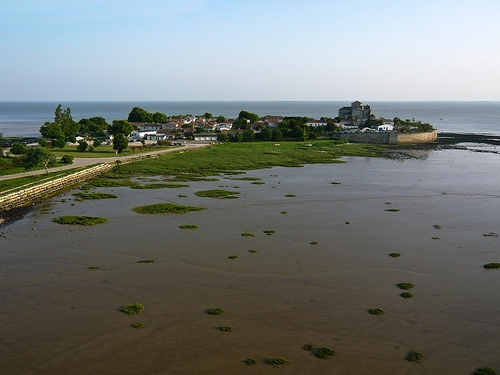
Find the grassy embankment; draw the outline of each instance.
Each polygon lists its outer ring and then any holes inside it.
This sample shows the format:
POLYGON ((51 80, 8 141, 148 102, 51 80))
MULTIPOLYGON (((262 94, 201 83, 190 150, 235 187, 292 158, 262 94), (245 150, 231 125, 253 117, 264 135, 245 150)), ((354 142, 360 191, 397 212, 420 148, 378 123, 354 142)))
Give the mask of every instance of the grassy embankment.
POLYGON ((211 176, 215 176, 222 173, 242 173, 246 170, 269 168, 276 166, 296 167, 308 164, 344 162, 338 159, 343 156, 380 157, 387 146, 380 146, 353 144, 344 144, 333 141, 315 141, 313 142, 287 142, 276 144, 268 142, 254 143, 231 143, 223 144, 190 152, 177 153, 165 155, 154 159, 146 159, 141 161, 118 166, 111 172, 105 174, 91 182, 87 187, 111 186, 120 186, 129 185, 128 178, 136 175, 167 176, 166 182, 206 180, 211 176))
MULTIPOLYGON (((380 157, 387 146, 380 146, 338 143, 334 141, 325 141, 321 140, 312 142, 285 142, 278 144, 269 142, 251 143, 229 143, 187 152, 177 152, 116 167, 113 172, 107 173, 91 182, 87 187, 98 186, 130 186, 135 184, 129 181, 129 177, 139 175, 168 176, 167 182, 181 181, 204 180, 211 176, 226 173, 279 166, 294 167, 306 164, 343 162, 338 159, 343 156, 380 157)), ((0 181, 0 194, 5 194, 19 189, 37 185, 50 180, 74 173, 77 169, 66 170, 66 171, 43 173, 37 176, 32 176, 0 181)), ((101 157, 115 155, 108 146, 105 154, 96 153, 96 157, 101 157)), ((63 154, 68 152, 64 149, 59 152, 63 154)))

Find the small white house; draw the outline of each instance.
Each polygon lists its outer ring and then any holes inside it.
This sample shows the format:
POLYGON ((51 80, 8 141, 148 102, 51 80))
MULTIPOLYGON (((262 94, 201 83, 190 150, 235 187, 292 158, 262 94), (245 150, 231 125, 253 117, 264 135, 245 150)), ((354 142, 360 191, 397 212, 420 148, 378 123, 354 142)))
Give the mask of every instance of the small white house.
POLYGON ((384 124, 377 126, 377 130, 380 131, 392 131, 394 130, 394 126, 390 124, 384 124))
POLYGON ((205 141, 216 142, 218 139, 218 134, 212 133, 199 133, 194 135, 194 140, 197 141, 205 141))
POLYGON ((306 125, 312 127, 325 126, 328 124, 325 122, 313 119, 306 123, 306 125))

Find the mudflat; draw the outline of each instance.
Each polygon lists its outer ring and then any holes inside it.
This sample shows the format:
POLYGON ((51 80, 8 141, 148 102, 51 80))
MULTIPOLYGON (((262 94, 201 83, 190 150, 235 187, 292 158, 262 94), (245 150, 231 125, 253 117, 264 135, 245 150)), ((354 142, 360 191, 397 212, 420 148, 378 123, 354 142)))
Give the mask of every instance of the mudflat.
POLYGON ((484 270, 483 264, 500 261, 500 174, 494 172, 498 165, 498 155, 451 150, 429 151, 419 159, 396 160, 344 157, 346 163, 248 171, 245 175, 221 175, 218 182, 186 182, 190 186, 177 189, 133 190, 127 187, 94 189, 120 196, 116 199, 76 202, 71 191, 36 207, 22 219, 1 228, 0 247, 0 329, 2 374, 276 374, 468 374, 482 365, 500 369, 500 270, 484 270), (206 209, 177 215, 140 215, 131 210, 136 206, 172 202, 206 209), (108 217, 109 222, 89 227, 58 225, 51 220, 64 214, 108 217), (211 189, 238 190, 237 199, 216 199, 196 196, 195 192, 211 189), (337 355, 324 360, 303 349, 304 344, 335 349, 337 355), (120 307, 140 302, 146 309, 141 315, 125 315, 120 307), (290 361, 278 369, 265 363, 266 357, 282 357, 290 361), (409 349, 424 353, 420 363, 409 363, 405 358, 409 349), (402 298, 397 283, 412 283, 411 298, 402 298), (224 314, 209 315, 207 309, 223 306, 224 314), (369 315, 370 308, 384 308, 384 315, 369 315), (242 361, 250 356, 258 362, 250 367, 242 361), (231 332, 221 332, 220 326, 234 326, 231 332), (141 322, 146 327, 134 330, 130 325, 141 322), (180 229, 185 223, 199 226, 194 229, 180 229))

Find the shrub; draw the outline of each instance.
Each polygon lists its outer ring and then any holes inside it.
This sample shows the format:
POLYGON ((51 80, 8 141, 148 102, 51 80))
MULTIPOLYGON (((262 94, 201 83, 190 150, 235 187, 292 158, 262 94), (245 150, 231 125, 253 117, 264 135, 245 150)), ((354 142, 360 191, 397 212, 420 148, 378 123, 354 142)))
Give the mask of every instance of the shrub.
POLYGON ((304 344, 302 347, 303 350, 311 352, 314 350, 314 346, 311 344, 304 344))
POLYGON ((492 368, 490 367, 480 367, 482 368, 477 368, 473 373, 472 375, 498 375, 498 372, 492 368))
POLYGON ((26 146, 18 142, 14 142, 10 149, 10 153, 14 155, 21 155, 26 153, 26 146))
POLYGON ((267 357, 266 359, 266 363, 273 366, 277 366, 285 364, 290 362, 290 361, 282 357, 267 357))
POLYGON ((401 283, 397 284, 397 287, 404 290, 408 290, 413 288, 414 286, 414 284, 406 282, 401 283))
POLYGON ((200 197, 209 197, 219 199, 231 199, 238 198, 235 194, 240 194, 240 192, 233 191, 229 191, 218 189, 215 189, 211 190, 201 191, 195 192, 195 196, 196 195, 200 197))
POLYGON ((214 307, 216 308, 211 308, 208 310, 207 311, 208 314, 213 315, 219 315, 223 313, 224 313, 225 310, 221 307, 214 307))
POLYGON ((247 365, 253 365, 257 363, 257 362, 258 361, 253 358, 250 357, 246 358, 243 362, 247 365))
POLYGON ((488 263, 483 266, 483 268, 488 269, 499 269, 500 267, 500 263, 488 263))
POLYGON ((156 204, 136 207, 132 209, 134 211, 140 214, 166 214, 164 213, 180 214, 192 211, 204 210, 204 208, 200 207, 184 206, 171 203, 159 203, 161 204, 156 204))
POLYGON ((336 352, 332 349, 328 347, 321 347, 317 349, 316 350, 314 354, 317 357, 321 359, 327 359, 331 356, 335 356, 336 354, 336 352))
POLYGON ((131 324, 131 327, 135 329, 141 329, 145 328, 145 324, 143 323, 142 323, 138 322, 140 323, 135 323, 131 324))
POLYGON ((103 193, 99 193, 95 192, 91 193, 87 193, 79 192, 81 193, 72 194, 76 197, 81 200, 92 200, 103 199, 118 198, 118 196, 113 194, 103 193))
POLYGON ((399 253, 389 253, 389 256, 394 258, 399 257, 400 257, 401 254, 399 253))
POLYGON ((423 353, 416 351, 409 350, 406 356, 406 360, 410 362, 419 362, 423 357, 423 353))
POLYGON ((227 257, 230 259, 235 259, 239 257, 236 255, 232 255, 227 257))
POLYGON ((221 331, 228 332, 233 331, 233 326, 221 326, 220 329, 221 331))
POLYGON ((109 220, 106 218, 99 217, 81 216, 63 216, 58 218, 54 218, 52 221, 59 224, 68 225, 78 225, 89 226, 107 222, 109 220))
POLYGON ((373 308, 368 310, 369 314, 376 315, 381 315, 385 314, 385 310, 381 308, 373 308))
POLYGON ((63 155, 61 159, 61 162, 65 164, 73 164, 74 160, 74 157, 70 155, 63 155))
POLYGON ((484 237, 498 237, 498 234, 494 233, 495 232, 491 232, 489 233, 483 234, 484 237))
POLYGON ((130 305, 128 305, 121 308, 120 311, 126 314, 130 315, 134 315, 141 314, 144 310, 145 309, 143 305, 138 303, 130 305))
POLYGON ((399 295, 403 298, 411 298, 414 296, 410 293, 408 292, 404 292, 399 295))

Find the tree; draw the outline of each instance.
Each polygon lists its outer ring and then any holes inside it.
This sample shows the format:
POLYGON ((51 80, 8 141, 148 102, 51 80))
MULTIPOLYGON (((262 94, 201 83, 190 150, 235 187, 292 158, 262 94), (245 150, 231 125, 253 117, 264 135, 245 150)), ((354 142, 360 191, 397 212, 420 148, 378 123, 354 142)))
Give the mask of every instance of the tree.
POLYGON ((86 134, 90 134, 94 137, 104 136, 107 129, 109 125, 103 117, 93 117, 89 119, 82 119, 79 121, 80 129, 80 133, 86 134))
POLYGON ((134 107, 129 114, 128 119, 128 121, 132 122, 145 123, 152 123, 153 121, 153 115, 145 110, 139 107, 134 107))
POLYGON ((274 141, 282 141, 283 137, 281 130, 278 128, 274 128, 272 132, 272 136, 271 140, 274 141))
POLYGON ((72 141, 78 132, 80 128, 79 123, 75 122, 72 117, 71 110, 68 106, 63 112, 61 104, 59 104, 55 111, 54 123, 59 124, 62 131, 67 141, 72 141))
POLYGON ((261 130, 260 135, 260 139, 264 141, 270 141, 272 138, 272 131, 267 127, 265 127, 261 130))
POLYGON ((168 117, 164 114, 159 112, 155 112, 152 116, 154 124, 155 123, 161 123, 161 124, 169 122, 168 121, 168 117))
POLYGON ((97 147, 101 146, 102 142, 100 140, 96 139, 93 141, 93 147, 97 148, 97 147))
POLYGON ((117 134, 121 134, 127 136, 134 130, 134 127, 129 121, 125 120, 113 120, 112 125, 108 128, 108 132, 113 135, 116 136, 117 134))
POLYGON ((86 141, 82 140, 78 142, 77 151, 82 152, 86 151, 87 147, 88 147, 88 143, 86 141))
POLYGON ((203 117, 206 119, 212 119, 213 117, 213 115, 211 113, 207 112, 206 112, 203 117))
POLYGON ((59 124, 55 122, 45 122, 40 128, 40 132, 42 136, 43 137, 47 139, 52 141, 56 139, 58 139, 65 138, 64 134, 61 128, 60 124, 59 124))
POLYGON ((11 146, 10 151, 10 153, 14 155, 18 155, 25 154, 27 149, 26 146, 18 142, 16 142, 11 146))
POLYGON ((47 142, 44 138, 40 138, 39 140, 38 138, 38 143, 41 147, 45 147, 47 146, 47 142))
POLYGON ((220 142, 224 142, 224 143, 229 141, 229 137, 227 133, 221 133, 219 134, 218 135, 218 141, 220 142))
POLYGON ((255 133, 253 129, 248 129, 243 132, 243 141, 248 142, 253 141, 255 137, 255 133))
POLYGON ((251 123, 255 122, 259 120, 259 116, 257 114, 246 111, 240 111, 238 118, 241 120, 242 119, 250 120, 248 121, 251 123))
POLYGON ((216 120, 218 124, 219 123, 220 124, 221 123, 225 123, 226 119, 225 120, 225 116, 221 115, 219 115, 216 120))
POLYGON ((113 149, 118 151, 120 153, 128 147, 128 139, 121 133, 119 133, 114 135, 113 144, 113 149))
POLYGON ((42 163, 48 175, 48 166, 52 165, 56 162, 56 158, 55 154, 51 153, 48 149, 39 146, 27 148, 26 153, 23 159, 23 164, 26 170, 34 168, 42 163))

